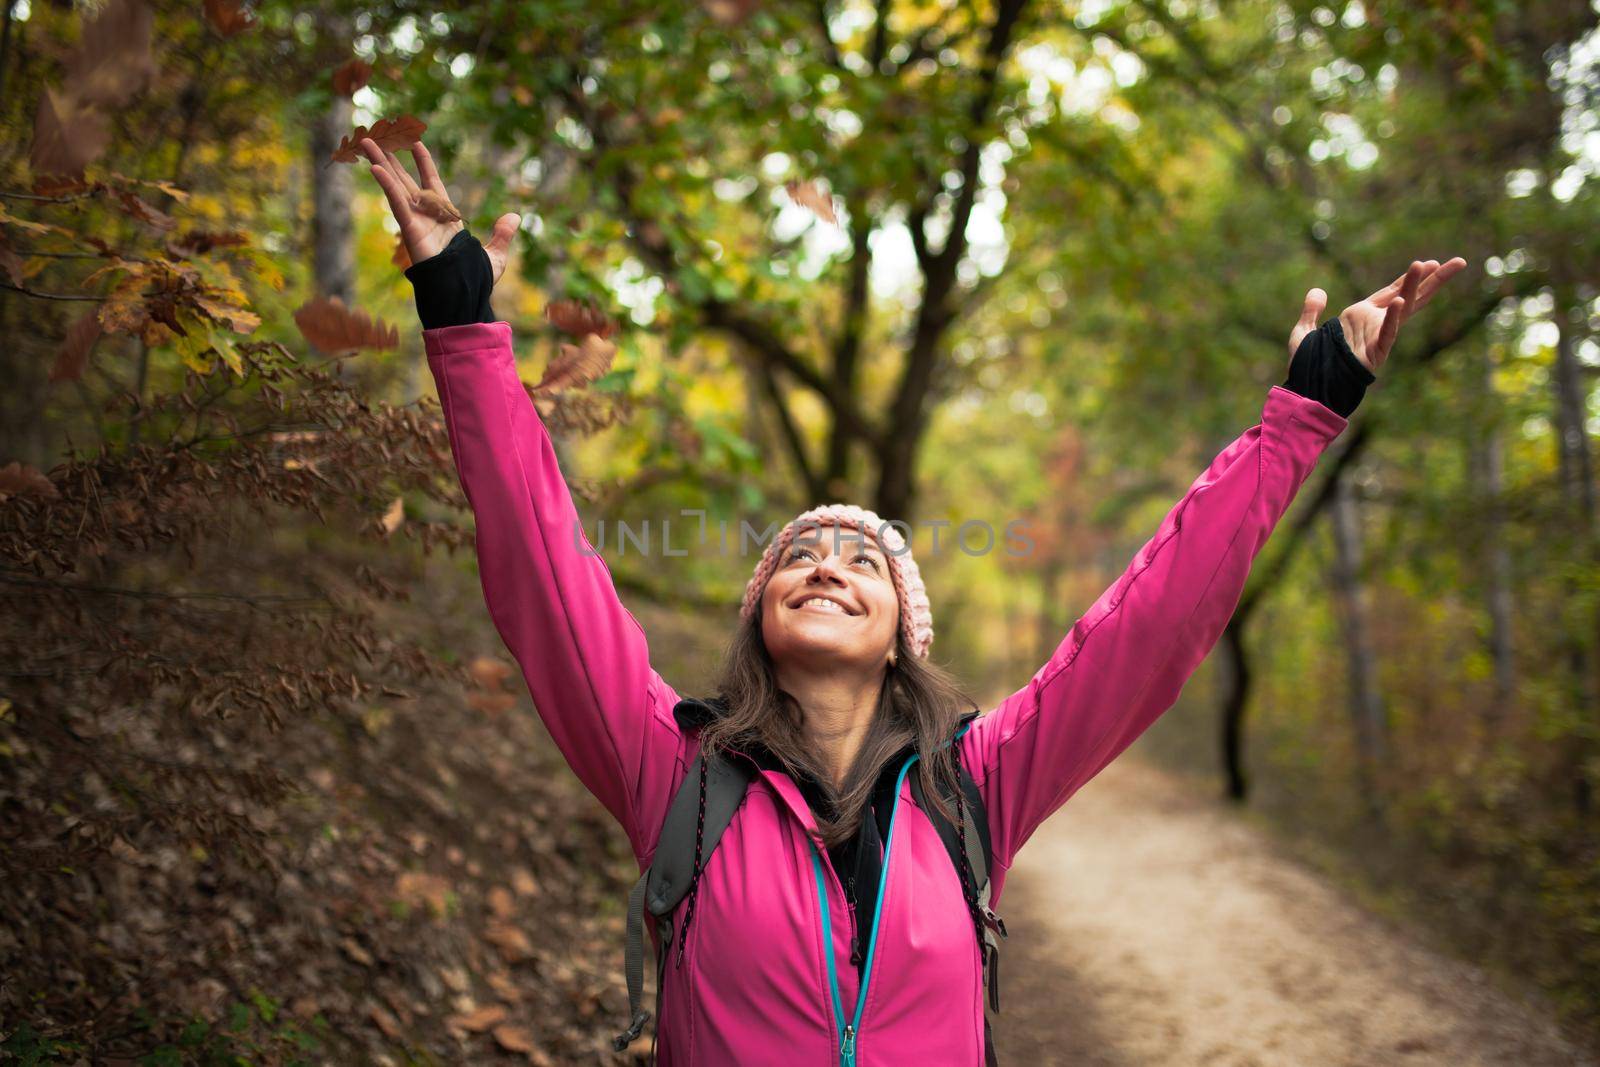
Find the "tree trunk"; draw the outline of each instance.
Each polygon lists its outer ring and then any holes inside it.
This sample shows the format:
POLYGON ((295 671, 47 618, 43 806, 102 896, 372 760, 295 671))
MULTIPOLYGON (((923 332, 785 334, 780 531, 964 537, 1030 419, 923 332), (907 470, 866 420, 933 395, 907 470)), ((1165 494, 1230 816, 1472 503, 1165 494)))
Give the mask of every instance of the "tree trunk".
POLYGON ((1377 771, 1387 755, 1387 732, 1385 708, 1377 680, 1376 657, 1369 638, 1370 625, 1361 573, 1362 540, 1359 504, 1347 480, 1341 479, 1334 489, 1332 512, 1335 556, 1332 574, 1335 608, 1339 620, 1347 677, 1347 703, 1352 723, 1358 763, 1358 781, 1370 806, 1377 807, 1377 771))
POLYGON ((313 121, 310 139, 310 159, 313 207, 312 226, 312 277, 314 292, 323 297, 337 297, 348 305, 354 305, 355 288, 354 234, 351 207, 354 190, 354 166, 323 166, 340 142, 353 128, 353 106, 348 98, 335 95, 326 110, 313 121))
POLYGON ((1244 721, 1252 678, 1248 656, 1244 643, 1244 620, 1236 613, 1226 626, 1221 643, 1225 653, 1226 679, 1223 685, 1221 744, 1228 800, 1243 802, 1248 796, 1248 780, 1245 772, 1243 751, 1244 721))
POLYGON ((1470 420, 1469 465, 1475 483, 1470 495, 1480 501, 1483 519, 1476 551, 1486 579, 1485 604, 1489 621, 1488 643, 1493 667, 1493 697, 1484 719, 1491 729, 1504 720, 1515 697, 1514 589, 1512 559, 1505 537, 1506 523, 1504 500, 1504 441, 1498 422, 1498 405, 1492 382, 1494 362, 1487 346, 1477 346, 1482 370, 1478 410, 1470 420))

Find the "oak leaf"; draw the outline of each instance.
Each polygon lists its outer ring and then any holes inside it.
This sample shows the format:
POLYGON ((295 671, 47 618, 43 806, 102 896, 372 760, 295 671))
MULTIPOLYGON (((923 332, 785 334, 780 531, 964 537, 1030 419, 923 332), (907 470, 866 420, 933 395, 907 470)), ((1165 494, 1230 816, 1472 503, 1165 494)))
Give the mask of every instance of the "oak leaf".
POLYGON ((427 130, 427 124, 407 113, 396 118, 381 119, 370 128, 358 125, 352 133, 342 137, 340 144, 331 155, 329 162, 354 163, 363 157, 359 145, 361 139, 370 137, 382 150, 397 151, 407 148, 427 130))
POLYGON ((546 318, 558 329, 577 338, 592 333, 602 338, 609 338, 615 330, 615 325, 605 313, 586 301, 569 299, 552 301, 546 307, 546 318))
POLYGON ((547 367, 540 381, 533 389, 534 394, 548 394, 588 384, 607 372, 616 354, 616 345, 596 334, 587 334, 578 345, 562 344, 557 355, 547 367))
POLYGON ((813 211, 818 217, 831 224, 837 225, 838 221, 831 196, 822 192, 818 187, 814 179, 801 180, 791 179, 785 185, 787 193, 794 202, 813 211))
POLYGON ((319 349, 330 354, 348 352, 364 348, 389 349, 398 347, 398 328, 357 309, 347 307, 339 297, 333 296, 307 301, 292 314, 303 337, 319 349))
POLYGON ((260 325, 261 319, 254 313, 238 307, 208 293, 197 293, 192 296, 196 306, 212 319, 226 326, 235 333, 248 334, 252 332, 260 325))
POLYGON ((373 68, 370 64, 358 58, 352 58, 336 70, 332 76, 333 91, 340 96, 349 97, 369 83, 373 68))

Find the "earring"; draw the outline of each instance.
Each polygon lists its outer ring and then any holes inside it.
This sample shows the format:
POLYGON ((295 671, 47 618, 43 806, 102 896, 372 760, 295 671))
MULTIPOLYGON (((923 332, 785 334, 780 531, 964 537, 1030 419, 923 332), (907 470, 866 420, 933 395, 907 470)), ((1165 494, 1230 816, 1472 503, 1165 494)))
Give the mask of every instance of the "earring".
POLYGON ((892 668, 897 666, 897 653, 893 650, 891 650, 888 659, 888 665, 892 668))

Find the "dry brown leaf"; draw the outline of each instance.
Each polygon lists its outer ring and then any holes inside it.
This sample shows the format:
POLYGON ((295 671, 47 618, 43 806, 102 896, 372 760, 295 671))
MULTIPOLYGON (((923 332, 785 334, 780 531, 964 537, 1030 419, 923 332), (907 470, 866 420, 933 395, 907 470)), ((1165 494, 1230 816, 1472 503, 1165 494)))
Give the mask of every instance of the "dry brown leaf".
POLYGON ((557 329, 576 337, 592 334, 608 339, 615 330, 615 325, 606 314, 586 301, 576 300, 556 300, 546 305, 546 317, 557 329))
POLYGON ((516 707, 517 698, 514 694, 505 692, 472 692, 467 699, 468 706, 492 716, 497 716, 516 707))
POLYGON ((493 1032, 494 1039, 503 1048, 510 1052, 531 1053, 537 1051, 533 1035, 525 1028, 512 1025, 503 1025, 496 1028, 493 1032))
POLYGON ((516 908, 515 902, 510 891, 503 886, 495 886, 490 889, 487 895, 487 901, 492 912, 500 919, 509 919, 515 914, 516 908))
POLYGON ((204 0, 204 12, 207 20, 222 37, 231 38, 254 24, 253 18, 244 10, 237 0, 204 0))
POLYGON ((49 381, 74 380, 81 379, 87 367, 90 354, 102 331, 97 309, 92 309, 83 313, 68 329, 49 375, 49 381))
POLYGON ((523 992, 506 972, 500 971, 490 971, 486 977, 487 984, 503 999, 515 1003, 521 1002, 524 996, 523 992))
POLYGON ((837 225, 838 221, 831 196, 824 193, 819 189, 814 179, 801 180, 791 179, 785 185, 787 193, 794 202, 813 211, 818 217, 831 224, 837 225))
POLYGON ((369 1008, 369 1016, 389 1040, 399 1041, 403 1038, 404 1032, 399 1023, 390 1013, 376 1004, 371 1004, 369 1008))
POLYGON ((63 90, 79 101, 105 108, 115 108, 127 104, 130 97, 143 91, 155 77, 157 72, 151 53, 153 19, 151 10, 140 0, 109 0, 91 21, 85 23, 77 44, 63 62, 63 90))
POLYGON ((369 83, 373 68, 370 64, 358 58, 352 58, 336 70, 332 76, 332 85, 334 93, 346 97, 350 97, 369 83))
POLYGON ((397 237, 395 249, 391 257, 391 262, 402 271, 412 266, 412 260, 403 237, 397 237))
POLYGON ((522 896, 531 896, 537 894, 537 884, 529 871, 524 868, 519 867, 512 870, 512 887, 516 893, 522 896))
POLYGON ((109 141, 109 124, 103 113, 52 87, 48 87, 41 96, 36 116, 30 162, 35 175, 81 176, 85 166, 102 155, 109 141))
POLYGON ((398 329, 380 319, 375 320, 363 311, 347 307, 338 296, 307 301, 293 313, 293 317, 298 328, 307 341, 326 353, 343 353, 365 348, 392 349, 398 346, 398 329))
POLYGON ((703 8, 711 18, 725 26, 737 26, 747 20, 759 7, 759 0, 703 0, 703 8))
POLYGON ((589 384, 607 372, 616 354, 616 344, 595 334, 584 335, 579 345, 562 344, 556 358, 551 361, 539 383, 532 390, 537 394, 548 394, 589 384))
POLYGON ((113 198, 127 214, 157 229, 169 230, 177 224, 173 218, 131 192, 124 190, 112 190, 113 198))
POLYGON ((204 254, 217 248, 247 245, 249 241, 248 235, 241 231, 211 231, 197 230, 185 234, 170 236, 167 241, 167 248, 175 257, 186 258, 204 254))
POLYGON ((224 325, 234 332, 242 334, 249 334, 260 325, 260 317, 254 313, 237 307, 207 293, 196 293, 193 297, 194 302, 207 316, 224 325))
POLYGON ((52 498, 58 497, 59 493, 51 480, 33 466, 15 462, 0 467, 0 501, 15 495, 30 495, 52 498))
POLYGON ((473 1033, 481 1033, 503 1022, 508 1012, 503 1005, 489 1005, 465 1015, 450 1016, 447 1020, 448 1024, 473 1033))
POLYGON ((404 522, 404 501, 402 497, 396 497, 386 510, 380 521, 381 527, 386 537, 393 534, 404 522))
POLYGON ((399 899, 412 906, 426 905, 435 915, 442 917, 447 913, 450 887, 448 881, 441 876, 425 872, 408 871, 401 874, 396 883, 395 893, 399 899))
POLYGON ((526 934, 520 927, 505 922, 495 921, 490 923, 485 932, 485 939, 498 948, 509 962, 514 962, 532 957, 534 953, 532 945, 526 934))
POLYGON ((399 151, 407 148, 427 130, 427 124, 406 113, 398 117, 381 119, 370 129, 358 125, 352 133, 342 137, 341 142, 330 157, 330 162, 354 163, 363 157, 358 143, 364 138, 370 137, 380 148, 390 151, 399 151))
POLYGON ((411 207, 440 222, 460 221, 462 217, 447 198, 432 190, 423 190, 411 199, 411 207))
POLYGON ((493 690, 499 689, 512 672, 512 668, 501 659, 490 656, 477 656, 469 666, 468 671, 476 683, 486 689, 493 690))

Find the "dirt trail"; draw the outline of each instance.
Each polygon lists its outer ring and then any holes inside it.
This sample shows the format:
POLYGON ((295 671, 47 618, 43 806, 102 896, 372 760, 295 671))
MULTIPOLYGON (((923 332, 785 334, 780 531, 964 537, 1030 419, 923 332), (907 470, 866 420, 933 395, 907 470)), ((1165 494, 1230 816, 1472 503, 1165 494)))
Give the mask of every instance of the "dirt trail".
POLYGON ((1121 1067, 1152 1065, 1510 1065, 1537 1067, 1598 1062, 1565 1040, 1538 1005, 1520 1003, 1470 966, 1441 956, 1360 908, 1304 867, 1281 855, 1268 837, 1178 779, 1125 757, 1074 798, 1024 848, 1005 888, 1000 908, 1014 934, 1005 946, 997 1046, 1002 1063, 1121 1067))

